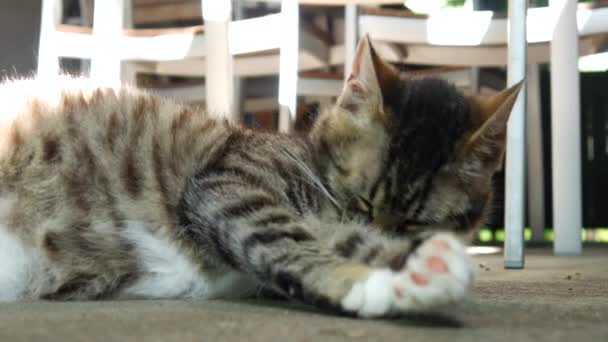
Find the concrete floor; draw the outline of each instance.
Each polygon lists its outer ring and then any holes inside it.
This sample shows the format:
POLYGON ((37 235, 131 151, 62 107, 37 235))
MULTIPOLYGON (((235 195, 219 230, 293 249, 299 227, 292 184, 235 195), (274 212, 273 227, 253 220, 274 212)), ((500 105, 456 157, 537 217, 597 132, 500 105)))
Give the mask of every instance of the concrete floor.
POLYGON ((472 302, 453 308, 442 315, 415 316, 399 319, 370 321, 325 315, 292 304, 260 301, 238 302, 214 301, 160 301, 61 303, 40 302, 0 305, 0 341, 272 341, 438 341, 537 341, 608 341, 608 248, 587 248, 584 256, 564 258, 551 256, 549 250, 528 250, 525 270, 503 270, 501 255, 475 257, 479 275, 472 302))

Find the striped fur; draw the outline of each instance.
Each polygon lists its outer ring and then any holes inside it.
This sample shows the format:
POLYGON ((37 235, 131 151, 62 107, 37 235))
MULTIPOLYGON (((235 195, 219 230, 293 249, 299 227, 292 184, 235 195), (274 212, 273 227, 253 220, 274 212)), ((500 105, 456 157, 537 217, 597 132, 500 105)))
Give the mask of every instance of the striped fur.
MULTIPOLYGON (((398 80, 391 75, 392 69, 378 60, 368 41, 361 43, 353 74, 337 104, 322 115, 308 138, 251 131, 207 117, 203 111, 128 88, 116 89, 93 86, 82 80, 64 79, 60 85, 34 80, 10 81, 0 86, 0 238, 15 242, 28 271, 0 284, 0 300, 45 298, 49 299, 154 298, 196 297, 205 298, 240 296, 264 287, 321 308, 358 313, 364 316, 387 314, 389 309, 416 310, 411 301, 390 303, 385 295, 381 306, 359 305, 367 279, 376 284, 408 270, 410 253, 419 247, 431 254, 434 229, 470 233, 482 219, 490 199, 490 180, 502 156, 504 138, 500 133, 512 104, 512 91, 498 100, 466 99, 443 81, 431 80, 398 80)), ((468 279, 465 271, 453 279, 468 279)), ((463 258, 456 252, 439 254, 463 258)), ((402 293, 397 281, 394 293, 402 293)), ((20 263, 11 261, 6 270, 20 263)))

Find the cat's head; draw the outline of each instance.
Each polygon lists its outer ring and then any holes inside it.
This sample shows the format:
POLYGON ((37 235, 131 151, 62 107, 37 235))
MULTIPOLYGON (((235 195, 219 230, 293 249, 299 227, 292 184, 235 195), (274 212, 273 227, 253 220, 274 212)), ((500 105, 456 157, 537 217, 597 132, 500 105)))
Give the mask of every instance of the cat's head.
POLYGON ((501 167, 506 141, 507 120, 520 89, 521 83, 489 97, 466 97, 446 81, 435 78, 419 78, 401 79, 397 71, 378 57, 368 38, 364 37, 359 44, 351 73, 335 106, 321 114, 311 133, 311 137, 324 157, 326 179, 338 200, 352 216, 365 218, 382 229, 404 234, 431 229, 452 230, 465 235, 471 233, 485 218, 492 199, 492 177, 501 167))

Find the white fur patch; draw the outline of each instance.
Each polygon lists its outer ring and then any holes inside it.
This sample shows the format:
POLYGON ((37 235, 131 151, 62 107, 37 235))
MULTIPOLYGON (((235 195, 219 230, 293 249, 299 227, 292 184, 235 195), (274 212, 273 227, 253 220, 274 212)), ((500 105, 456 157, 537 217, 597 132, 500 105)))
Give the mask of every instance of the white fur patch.
POLYGON ((147 229, 144 223, 138 222, 130 222, 124 232, 124 236, 134 245, 144 274, 141 279, 123 292, 126 297, 149 298, 216 298, 239 297, 251 292, 256 287, 254 281, 237 272, 228 272, 219 277, 210 277, 202 273, 199 267, 195 264, 170 241, 154 234, 147 229))
POLYGON ((9 214, 15 199, 10 194, 2 194, 0 197, 0 302, 6 302, 15 301, 23 297, 26 290, 31 281, 35 261, 33 251, 27 249, 22 242, 7 229, 6 224, 6 218, 9 214))
POLYGON ((356 283, 342 301, 342 306, 345 310, 357 313, 360 317, 377 317, 397 313, 425 311, 447 304, 465 300, 468 296, 473 280, 473 269, 469 258, 463 245, 451 234, 441 233, 435 235, 423 243, 414 254, 410 256, 404 269, 396 272, 386 269, 372 271, 366 280, 356 283), (431 269, 428 262, 432 259, 434 261, 441 260, 446 268, 445 270, 431 269), (425 279, 418 284, 413 280, 413 275, 425 279))
POLYGON ((19 300, 23 297, 28 286, 30 284, 34 266, 34 260, 33 253, 27 250, 23 243, 14 236, 4 229, 5 227, 0 226, 0 302, 7 302, 19 300))
POLYGON ((342 304, 343 308, 349 311, 355 311, 362 317, 374 317, 381 316, 389 312, 394 301, 390 285, 394 276, 393 272, 389 270, 377 270, 372 272, 366 281, 355 284, 347 296, 343 299, 342 304))

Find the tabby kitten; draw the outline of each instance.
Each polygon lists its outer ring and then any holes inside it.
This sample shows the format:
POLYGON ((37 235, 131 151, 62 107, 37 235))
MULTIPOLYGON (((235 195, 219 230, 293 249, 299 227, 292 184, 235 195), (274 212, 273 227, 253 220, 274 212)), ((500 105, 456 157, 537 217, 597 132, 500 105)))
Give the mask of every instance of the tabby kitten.
POLYGON ((471 233, 482 220, 491 198, 491 178, 499 166, 503 154, 507 119, 520 85, 489 98, 465 97, 444 81, 436 79, 400 79, 395 69, 380 60, 366 37, 359 44, 353 72, 335 106, 322 114, 308 138, 256 132, 208 118, 203 112, 129 88, 115 89, 94 87, 81 80, 64 80, 60 86, 37 80, 10 81, 0 86, 0 301, 31 299, 77 300, 139 298, 221 298, 245 296, 262 287, 318 307, 368 317, 429 309, 465 299, 472 283, 472 267, 459 238, 471 233))

